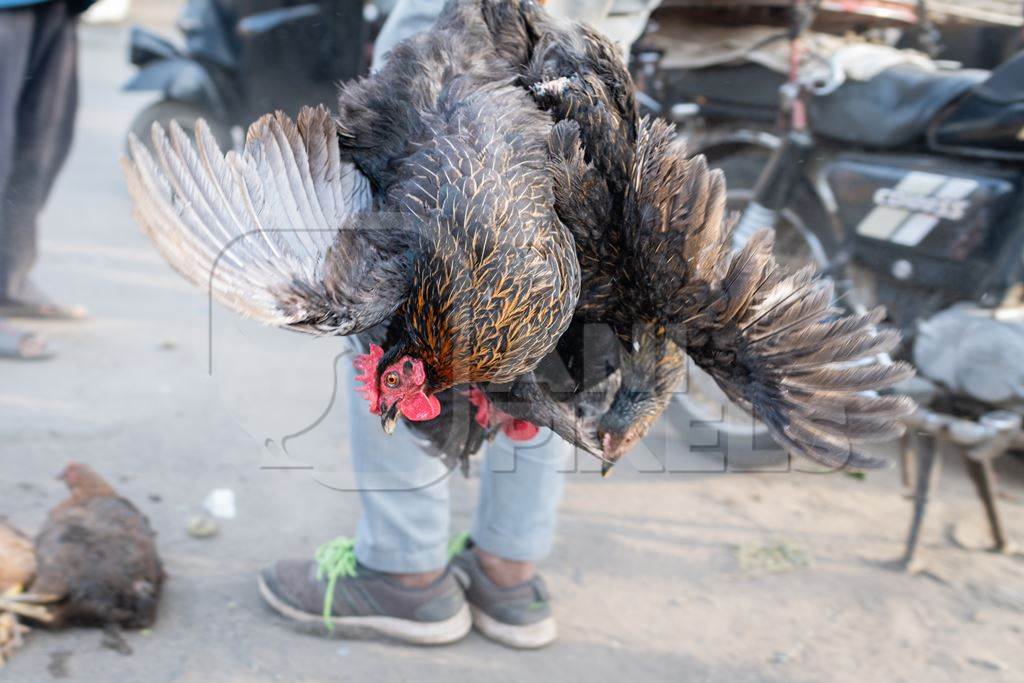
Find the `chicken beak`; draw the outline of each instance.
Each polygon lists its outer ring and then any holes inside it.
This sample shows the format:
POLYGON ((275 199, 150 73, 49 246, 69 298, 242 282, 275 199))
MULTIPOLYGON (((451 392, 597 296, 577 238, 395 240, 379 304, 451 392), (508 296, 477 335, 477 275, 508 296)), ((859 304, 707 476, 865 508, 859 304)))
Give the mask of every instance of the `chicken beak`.
POLYGON ((381 412, 381 424, 385 433, 389 435, 393 433, 397 425, 399 414, 399 402, 395 401, 391 406, 381 412))
POLYGON ((613 436, 607 432, 600 435, 602 448, 603 452, 601 464, 601 477, 607 477, 615 463, 611 454, 615 446, 613 436))

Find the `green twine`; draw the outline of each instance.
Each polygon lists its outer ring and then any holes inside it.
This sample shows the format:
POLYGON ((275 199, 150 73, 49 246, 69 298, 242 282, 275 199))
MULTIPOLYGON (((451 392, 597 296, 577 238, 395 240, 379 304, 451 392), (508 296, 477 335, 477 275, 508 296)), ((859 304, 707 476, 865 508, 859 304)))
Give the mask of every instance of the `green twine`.
POLYGON ((333 606, 334 589, 337 581, 341 576, 353 577, 357 575, 357 561, 354 553, 355 543, 354 539, 346 537, 338 537, 321 545, 316 551, 315 558, 317 565, 317 580, 327 580, 323 611, 324 624, 329 632, 333 632, 334 627, 330 617, 333 606))
MULTIPOLYGON (((344 577, 357 577, 357 562, 354 551, 355 539, 347 537, 338 537, 321 545, 316 551, 315 558, 317 565, 317 580, 327 580, 323 609, 324 624, 329 632, 333 632, 334 626, 330 618, 333 606, 334 592, 338 578, 344 577)), ((469 532, 464 531, 455 535, 448 543, 448 556, 449 560, 466 548, 470 539, 469 532)))
POLYGON ((448 559, 450 560, 463 551, 466 547, 470 539, 470 534, 466 531, 462 531, 450 539, 448 546, 448 559))

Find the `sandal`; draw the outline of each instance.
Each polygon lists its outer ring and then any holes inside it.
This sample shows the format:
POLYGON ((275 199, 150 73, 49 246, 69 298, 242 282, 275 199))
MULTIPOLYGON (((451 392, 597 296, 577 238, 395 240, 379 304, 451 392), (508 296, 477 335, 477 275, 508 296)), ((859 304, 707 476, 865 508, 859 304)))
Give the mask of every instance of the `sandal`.
POLYGON ((26 320, 79 321, 86 318, 87 314, 84 308, 76 306, 68 307, 62 306, 52 303, 33 303, 13 301, 0 301, 0 317, 13 318, 26 320))
POLYGON ((88 317, 85 309, 79 306, 62 306, 55 303, 32 282, 25 283, 14 299, 10 293, 0 299, 0 317, 34 320, 65 321, 80 321, 88 317))
POLYGON ((6 326, 0 326, 0 359, 5 359, 29 361, 37 361, 46 360, 54 357, 55 353, 43 337, 33 333, 20 331, 6 326))

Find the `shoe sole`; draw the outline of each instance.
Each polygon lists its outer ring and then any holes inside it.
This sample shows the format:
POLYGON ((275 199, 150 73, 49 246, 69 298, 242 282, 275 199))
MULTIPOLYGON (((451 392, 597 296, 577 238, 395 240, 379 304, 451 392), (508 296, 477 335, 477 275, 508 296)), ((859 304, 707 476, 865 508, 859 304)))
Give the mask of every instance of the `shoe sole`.
POLYGON ((345 638, 385 637, 408 643, 422 645, 439 645, 453 643, 465 637, 472 628, 473 621, 467 604, 463 604, 455 615, 445 620, 436 622, 422 622, 379 615, 363 616, 330 617, 334 630, 328 631, 323 616, 306 613, 287 604, 275 596, 260 575, 258 582, 261 596, 270 607, 302 631, 345 638))
POLYGON ((485 636, 503 645, 518 649, 537 649, 551 644, 557 638, 557 626, 554 618, 550 617, 534 624, 524 625, 515 625, 501 622, 488 615, 479 608, 469 605, 473 625, 485 636))

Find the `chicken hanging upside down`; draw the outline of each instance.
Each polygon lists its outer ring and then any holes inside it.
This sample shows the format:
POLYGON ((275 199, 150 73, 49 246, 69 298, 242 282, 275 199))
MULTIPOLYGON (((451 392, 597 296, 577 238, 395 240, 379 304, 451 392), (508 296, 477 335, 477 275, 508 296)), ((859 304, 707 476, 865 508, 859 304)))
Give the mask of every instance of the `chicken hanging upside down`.
POLYGON ((551 141, 556 212, 573 235, 581 270, 581 294, 572 323, 559 345, 559 365, 569 369, 575 391, 551 391, 559 377, 537 370, 506 410, 524 419, 542 418, 566 439, 603 458, 606 469, 639 441, 664 410, 686 371, 684 353, 712 376, 730 398, 764 421, 778 442, 789 451, 838 467, 866 468, 883 464, 862 451, 862 444, 894 437, 902 429, 899 418, 915 408, 907 397, 873 394, 910 376, 911 367, 882 359, 899 342, 896 333, 875 329, 885 312, 845 317, 833 304, 832 284, 805 271, 787 275, 771 256, 771 232, 757 234, 739 255, 732 252, 725 206, 725 183, 720 172, 709 170, 703 157, 688 159, 671 126, 639 117, 633 82, 614 48, 604 37, 584 26, 553 20, 531 1, 484 2, 480 5, 496 51, 516 67, 520 83, 556 122, 551 141), (620 344, 590 343, 583 336, 602 324, 610 327, 620 344))
POLYGON ((612 465, 638 441, 664 409, 685 370, 685 353, 714 378, 728 395, 760 418, 787 450, 836 466, 877 466, 858 444, 894 435, 913 402, 874 394, 911 373, 908 367, 878 360, 895 342, 894 334, 875 330, 881 313, 845 317, 832 304, 832 285, 805 272, 786 274, 771 257, 771 233, 760 233, 738 254, 730 250, 722 176, 675 145, 671 127, 639 117, 633 84, 616 49, 601 35, 577 23, 553 21, 533 0, 451 0, 434 26, 394 48, 381 71, 342 88, 336 119, 322 109, 303 109, 295 123, 281 114, 267 115, 250 128, 244 151, 223 154, 201 122, 195 146, 177 126, 152 131, 156 160, 134 139, 124 165, 138 220, 171 265, 219 301, 262 322, 316 334, 357 335, 367 352, 357 359, 361 392, 387 432, 403 417, 462 455, 468 449, 443 439, 453 415, 473 422, 457 432, 472 448, 497 429, 516 439, 545 426, 612 465))

